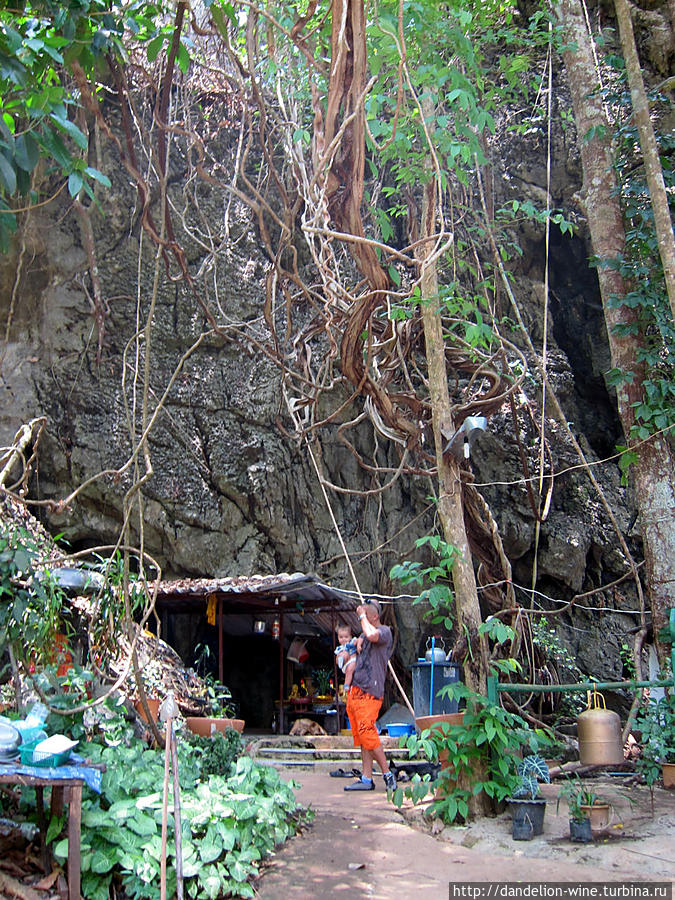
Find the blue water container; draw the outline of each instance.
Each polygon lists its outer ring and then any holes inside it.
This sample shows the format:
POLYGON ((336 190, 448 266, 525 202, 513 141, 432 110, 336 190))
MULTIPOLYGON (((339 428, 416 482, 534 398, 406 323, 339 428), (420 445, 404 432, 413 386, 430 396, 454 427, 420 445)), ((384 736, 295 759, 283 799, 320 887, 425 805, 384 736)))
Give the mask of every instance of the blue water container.
POLYGON ((438 693, 442 687, 461 681, 461 667, 454 662, 436 663, 421 661, 412 665, 413 706, 416 718, 432 715, 455 713, 459 711, 459 701, 446 696, 439 698, 438 693), (433 690, 433 707, 430 711, 431 691, 433 690), (431 681, 433 667, 433 687, 431 681))

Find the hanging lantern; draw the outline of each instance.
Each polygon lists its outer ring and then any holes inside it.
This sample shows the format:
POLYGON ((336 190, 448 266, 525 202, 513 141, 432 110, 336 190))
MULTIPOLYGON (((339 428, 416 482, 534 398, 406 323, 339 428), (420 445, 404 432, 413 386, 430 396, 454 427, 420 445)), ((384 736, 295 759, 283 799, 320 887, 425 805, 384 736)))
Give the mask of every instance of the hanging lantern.
POLYGON ((274 617, 272 624, 272 637, 278 640, 280 637, 280 620, 278 617, 274 617))

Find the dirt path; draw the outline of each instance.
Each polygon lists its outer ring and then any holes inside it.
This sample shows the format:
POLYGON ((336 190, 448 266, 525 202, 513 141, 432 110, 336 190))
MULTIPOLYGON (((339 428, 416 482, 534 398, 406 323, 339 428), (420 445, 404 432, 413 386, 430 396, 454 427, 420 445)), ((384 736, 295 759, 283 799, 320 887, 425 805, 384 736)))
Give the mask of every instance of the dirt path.
POLYGON ((557 788, 547 785, 549 797, 544 835, 529 842, 513 842, 510 833, 510 820, 505 816, 482 821, 481 826, 446 829, 437 836, 414 827, 388 802, 379 777, 374 792, 352 794, 343 791, 346 780, 330 778, 326 771, 305 770, 290 772, 286 770, 283 777, 292 777, 301 784, 296 793, 301 803, 315 810, 314 825, 282 847, 258 884, 260 900, 285 900, 291 895, 295 898, 367 897, 376 900, 421 900, 447 897, 449 881, 636 881, 674 879, 675 796, 665 814, 668 823, 654 826, 657 835, 647 838, 648 843, 608 838, 605 844, 573 845, 562 837, 567 831, 567 813, 555 814, 557 788))

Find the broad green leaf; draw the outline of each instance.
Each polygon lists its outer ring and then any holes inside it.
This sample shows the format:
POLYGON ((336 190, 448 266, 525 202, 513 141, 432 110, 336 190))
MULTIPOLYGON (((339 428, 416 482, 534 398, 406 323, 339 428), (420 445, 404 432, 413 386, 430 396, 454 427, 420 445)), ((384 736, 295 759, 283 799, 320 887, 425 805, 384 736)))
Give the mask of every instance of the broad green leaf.
POLYGON ((68 179, 68 189, 71 197, 76 198, 83 186, 83 179, 81 173, 77 171, 71 173, 68 179))
POLYGON ((111 848, 106 854, 102 850, 98 850, 93 854, 91 862, 91 870, 99 874, 105 873, 111 870, 116 863, 116 857, 111 848))
POLYGON ((150 41, 147 47, 147 57, 149 62, 153 62, 159 54, 164 44, 165 40, 165 35, 161 33, 150 41))
POLYGON ((2 116, 0 116, 0 135, 9 140, 11 139, 15 131, 15 122, 12 116, 8 112, 3 112, 2 116))
POLYGON ((4 154, 0 153, 0 185, 4 186, 5 190, 8 195, 12 195, 16 191, 17 183, 15 170, 4 154))
POLYGON ((158 826, 154 819, 150 816, 142 813, 137 810, 134 815, 127 820, 126 824, 128 828, 137 834, 143 836, 148 836, 154 834, 157 830, 158 826))
POLYGON ((40 143, 49 156, 53 158, 62 168, 67 171, 72 167, 73 157, 67 149, 60 136, 52 131, 47 131, 40 137, 40 143))
POLYGON ((208 863, 212 862, 220 857, 224 850, 223 844, 215 828, 209 827, 206 836, 200 840, 197 846, 199 855, 203 863, 208 863))
POLYGON ((190 57, 189 52, 183 43, 180 41, 177 52, 177 63, 182 73, 187 74, 190 64, 190 57))
POLYGON ((57 127, 69 136, 80 149, 86 150, 88 146, 88 139, 76 125, 66 117, 52 113, 49 117, 57 127))
POLYGON ((64 823, 64 817, 52 816, 50 819, 45 840, 47 844, 52 843, 57 836, 61 833, 64 823))

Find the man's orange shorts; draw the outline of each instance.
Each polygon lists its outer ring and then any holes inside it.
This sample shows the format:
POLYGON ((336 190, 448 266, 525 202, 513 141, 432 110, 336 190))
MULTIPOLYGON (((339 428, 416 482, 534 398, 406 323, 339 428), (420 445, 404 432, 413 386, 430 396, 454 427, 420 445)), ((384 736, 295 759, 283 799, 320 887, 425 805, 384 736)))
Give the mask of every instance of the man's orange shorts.
POLYGON ((376 750, 381 744, 379 735, 375 726, 382 704, 382 699, 377 699, 356 686, 352 686, 349 692, 346 707, 352 731, 354 746, 360 746, 367 750, 376 750))

